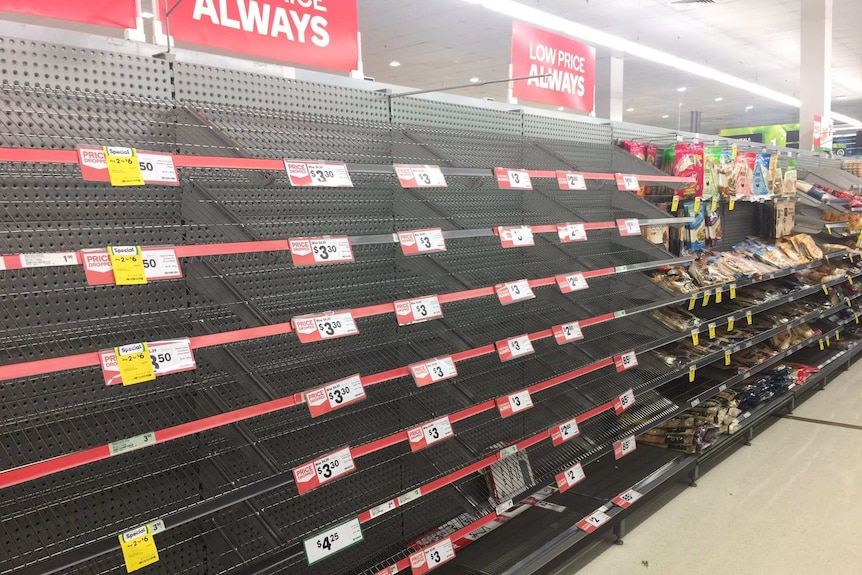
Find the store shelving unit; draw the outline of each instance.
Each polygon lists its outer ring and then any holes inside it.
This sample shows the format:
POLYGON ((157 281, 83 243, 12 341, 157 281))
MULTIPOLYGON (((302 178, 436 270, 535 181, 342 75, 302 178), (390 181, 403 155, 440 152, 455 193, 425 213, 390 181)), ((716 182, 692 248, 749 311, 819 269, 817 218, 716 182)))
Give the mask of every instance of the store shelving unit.
MULTIPOLYGON (((682 185, 613 146, 613 127, 288 80, 130 55, 3 39, 18 62, 75 69, 65 81, 2 85, 8 122, 0 130, 0 168, 4 173, 0 237, 2 427, 0 458, 0 574, 124 573, 117 535, 142 524, 154 525, 161 560, 146 570, 163 574, 372 573, 404 564, 425 536, 445 523, 466 534, 498 519, 497 498, 519 497, 573 464, 601 461, 617 443, 678 413, 686 402, 664 391, 693 366, 664 364, 650 352, 689 337, 653 321, 648 311, 716 293, 668 294, 644 272, 685 262, 640 237, 620 234, 618 219, 637 219, 642 224, 683 224, 616 186, 614 174, 636 174, 645 182, 682 185), (76 145, 123 145, 173 155, 181 185, 122 188, 82 180, 76 145), (97 352, 118 345, 189 337, 197 368, 133 386, 105 386, 97 352), (184 277, 137 286, 89 285, 84 271, 85 251, 115 245, 173 246, 184 277), (325 235, 348 236, 356 260, 335 265, 294 266, 288 238, 325 235), (345 162, 354 188, 298 188, 290 185, 282 158, 345 162), (360 331, 351 337, 302 345, 291 321, 300 315, 350 309, 360 331), (357 470, 305 494, 297 490, 295 468, 348 445, 357 470), (309 415, 307 391, 358 374, 367 398, 319 418, 309 415), (309 566, 302 541, 353 518, 361 522, 364 541, 309 566), (445 317, 429 322, 399 327, 393 301, 437 295, 445 317), (403 190, 393 164, 440 164, 448 187, 403 190), (404 256, 397 232, 440 227, 448 244, 445 253, 404 256), (414 385, 408 365, 451 354, 458 376, 427 387, 414 385), (447 416, 454 436, 414 453, 409 431, 447 416), (529 170, 535 188, 529 192, 499 189, 495 167, 529 170), (497 341, 527 334, 536 352, 504 363, 498 358, 497 341), (499 226, 534 226, 535 246, 502 248, 499 226), (526 279, 537 297, 502 306, 495 286, 526 279), (549 428, 576 417, 581 435, 558 447, 551 445, 549 428), (504 418, 499 403, 526 388, 533 408, 504 418), (551 328, 575 320, 582 326, 583 340, 558 346, 551 328), (583 171, 588 191, 560 191, 556 170, 583 171), (560 244, 556 223, 585 223, 588 240, 560 244), (582 272, 590 288, 562 294, 557 276, 582 272), (613 363, 634 349, 638 366, 618 372, 613 363), (631 389, 636 403, 618 416, 613 406, 631 389), (118 453, 118 442, 142 441, 137 450, 118 453), (107 69, 115 83, 101 84, 107 69), (493 489, 485 477, 493 465, 493 489)), ((753 315, 794 300, 816 297, 822 286, 806 286, 749 310, 753 315)), ((698 303, 704 329, 737 311, 698 303)), ((814 263, 735 283, 737 289, 820 265, 814 263)), ((672 460, 662 473, 670 477, 689 471, 692 464, 672 460)), ((738 344, 741 350, 775 334, 772 329, 738 344)), ((829 311, 820 308, 793 322, 820 320, 829 311)), ((698 370, 718 359, 718 351, 693 363, 698 370)), ((642 474, 640 449, 627 465, 642 474)))

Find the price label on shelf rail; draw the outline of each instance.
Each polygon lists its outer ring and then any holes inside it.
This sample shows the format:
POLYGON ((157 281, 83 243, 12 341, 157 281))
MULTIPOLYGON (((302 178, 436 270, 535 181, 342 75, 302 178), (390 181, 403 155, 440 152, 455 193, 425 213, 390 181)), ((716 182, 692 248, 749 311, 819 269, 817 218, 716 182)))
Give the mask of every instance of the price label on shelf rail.
POLYGON ((362 541, 363 537, 358 517, 322 532, 303 541, 308 564, 312 565, 362 541))
POLYGON ((504 248, 510 248, 534 246, 535 242, 532 230, 530 226, 522 226, 508 227, 502 226, 497 229, 503 249, 504 248))
POLYGON ((295 266, 300 266, 321 264, 355 262, 349 238, 345 236, 325 236, 312 238, 289 238, 289 247, 292 260, 295 266))
POLYGON ((455 363, 451 356, 444 356, 409 365, 409 369, 417 386, 422 387, 453 378, 458 375, 457 368, 455 363))
POLYGON ((558 446, 573 438, 578 436, 580 432, 576 419, 573 419, 551 428, 550 433, 553 445, 558 446))
MULTIPOLYGON (((169 340, 147 343, 148 360, 153 369, 155 377, 181 372, 196 370, 196 365, 189 338, 169 340)), ((117 361, 116 351, 111 349, 99 351, 100 363, 105 384, 109 386, 123 384, 117 361)))
POLYGON ((425 448, 438 442, 452 437, 454 434, 449 418, 448 416, 432 421, 418 427, 408 430, 408 437, 411 450, 414 452, 425 448))
POLYGON ((559 474, 555 477, 559 492, 563 493, 586 478, 581 463, 578 463, 559 474))
MULTIPOLYGON (((138 173, 143 181, 138 184, 129 185, 179 185, 179 178, 174 163, 172 155, 168 154, 124 148, 109 147, 111 151, 127 150, 122 157, 129 158, 136 157, 137 170, 134 174, 134 165, 129 163, 125 162, 133 172, 133 176, 137 179, 138 173)), ((104 147, 88 146, 81 146, 77 149, 82 178, 87 181, 111 182, 104 147)))
POLYGON ((400 183, 403 188, 418 188, 447 187, 447 183, 440 167, 435 165, 406 165, 398 164, 393 166, 400 183))
POLYGON ((570 293, 585 290, 590 287, 582 272, 572 274, 556 276, 556 281, 558 286, 562 293, 570 293))
POLYGON ((618 230, 621 236, 627 237, 628 236, 634 236, 641 235, 641 229, 638 219, 618 219, 616 221, 618 230))
POLYGON ((301 495, 356 470, 349 445, 309 463, 297 467, 292 470, 299 493, 301 495))
POLYGON ((288 174, 291 185, 297 187, 354 187, 345 163, 329 162, 310 162, 290 160, 285 160, 285 168, 288 174))
POLYGON ((350 310, 327 312, 322 314, 298 316, 292 319, 292 325, 301 343, 307 343, 355 335, 360 333, 350 310))
MULTIPOLYGON (((177 257, 173 247, 141 247, 139 257, 142 265, 146 282, 163 280, 178 279, 184 277, 177 257)), ((86 249, 81 251, 81 257, 88 285, 119 285, 112 264, 112 259, 107 249, 86 249)))
POLYGON ((438 319, 443 317, 443 312, 437 295, 409 300, 403 300, 394 302, 395 313, 398 324, 403 326, 438 319))
POLYGON ((575 172, 571 172, 557 171, 556 174, 558 183, 560 190, 575 190, 582 191, 587 190, 586 180, 583 174, 575 172))
POLYGON ((566 243, 586 241, 588 239, 584 224, 576 223, 557 224, 558 237, 562 243, 566 243))
POLYGON ((520 301, 531 299, 536 297, 529 284, 528 280, 524 279, 518 281, 495 285, 495 291, 501 304, 506 305, 520 301))
POLYGON ((511 189, 532 190, 533 188, 530 176, 528 172, 523 170, 516 170, 504 168, 495 168, 494 173, 496 177, 499 189, 511 189))
POLYGON ((627 174, 615 174, 615 178, 617 185, 619 191, 638 191, 640 188, 640 184, 637 177, 635 175, 627 174))
POLYGON ((108 246, 108 255, 110 262, 116 285, 141 285, 147 283, 141 250, 140 246, 108 246))
POLYGON ((496 342, 496 348, 501 362, 505 362, 516 358, 536 353, 528 334, 502 340, 496 342))
POLYGON ((583 334, 578 321, 552 327, 552 332, 558 345, 562 345, 583 339, 583 334))
POLYGON ((632 388, 624 393, 625 394, 620 395, 614 405, 614 409, 617 415, 620 415, 635 404, 635 396, 632 388))
POLYGON ((632 435, 614 443, 613 446, 615 459, 618 460, 636 450, 636 439, 634 435, 632 435))
POLYGON ((604 511, 598 510, 577 523, 576 526, 583 531, 587 533, 591 533, 612 519, 604 511))
POLYGON ((350 405, 366 398, 366 394, 359 373, 347 378, 305 392, 305 400, 309 408, 311 417, 315 418, 350 405))
POLYGON ((630 351, 620 355, 614 356, 614 362, 617 372, 621 372, 636 367, 638 363, 637 357, 635 351, 630 351))
POLYGON ((446 251, 447 249, 442 229, 438 228, 408 231, 398 233, 398 240, 404 255, 410 255, 432 253, 446 251))
POLYGON ((144 382, 154 380, 156 376, 153 363, 150 359, 149 346, 145 342, 122 345, 114 348, 111 352, 114 357, 114 366, 120 383, 125 386, 133 385, 144 382))
MULTIPOLYGON (((78 256, 76 252, 55 252, 53 253, 27 253, 19 255, 20 264, 22 268, 60 267, 61 266, 76 265, 78 262, 78 256)), ((3 269, 3 258, 0 256, 0 269, 3 269)))
POLYGON ((455 552, 450 538, 447 538, 435 544, 419 551, 409 556, 410 565, 413 575, 422 575, 430 571, 451 560, 455 557, 455 552))
POLYGON ((118 535, 120 546, 123 556, 127 572, 130 573, 136 571, 159 561, 159 556, 153 535, 149 526, 145 525, 118 535))
POLYGON ((642 494, 638 492, 633 489, 631 489, 621 494, 612 500, 613 504, 623 509, 627 509, 628 508, 642 497, 642 494))
POLYGON ((495 400, 502 419, 510 416, 533 407, 533 403, 528 390, 524 390, 495 400))

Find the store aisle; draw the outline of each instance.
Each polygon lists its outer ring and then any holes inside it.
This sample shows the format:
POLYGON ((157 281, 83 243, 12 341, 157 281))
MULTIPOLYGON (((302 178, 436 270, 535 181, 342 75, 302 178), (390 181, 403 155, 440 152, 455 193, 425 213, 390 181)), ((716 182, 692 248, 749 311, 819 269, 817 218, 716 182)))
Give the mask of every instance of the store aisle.
POLYGON ((698 482, 698 488, 688 488, 629 533, 623 546, 608 544, 596 559, 580 570, 565 573, 583 575, 713 575, 719 573, 750 575, 777 573, 784 575, 820 574, 829 575, 856 575, 862 571, 862 396, 862 372, 852 368, 797 408, 793 416, 827 423, 783 418, 756 437, 751 446, 740 448, 706 473, 698 482))

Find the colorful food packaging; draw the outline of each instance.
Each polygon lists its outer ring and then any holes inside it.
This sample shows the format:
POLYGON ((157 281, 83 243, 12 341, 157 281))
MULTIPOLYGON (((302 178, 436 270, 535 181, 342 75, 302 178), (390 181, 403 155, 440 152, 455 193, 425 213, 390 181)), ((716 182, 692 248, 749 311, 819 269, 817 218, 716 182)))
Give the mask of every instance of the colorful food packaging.
POLYGON ((704 148, 702 143, 683 143, 675 145, 675 153, 673 175, 681 177, 692 177, 695 181, 691 184, 685 186, 681 191, 682 197, 686 198, 699 197, 703 197, 704 183, 704 148))

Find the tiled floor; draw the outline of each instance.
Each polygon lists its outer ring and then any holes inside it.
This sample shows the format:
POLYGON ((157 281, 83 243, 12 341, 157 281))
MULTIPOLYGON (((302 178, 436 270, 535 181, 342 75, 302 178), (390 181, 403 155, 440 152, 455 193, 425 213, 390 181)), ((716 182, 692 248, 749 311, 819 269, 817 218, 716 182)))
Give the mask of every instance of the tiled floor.
POLYGON ((740 448, 702 476, 696 488, 687 488, 628 534, 623 546, 605 545, 599 556, 581 569, 564 571, 565 575, 709 575, 727 573, 738 575, 803 575, 862 575, 862 365, 858 364, 798 407, 793 415, 819 422, 783 418, 754 438, 752 445, 740 448))

